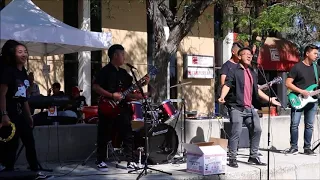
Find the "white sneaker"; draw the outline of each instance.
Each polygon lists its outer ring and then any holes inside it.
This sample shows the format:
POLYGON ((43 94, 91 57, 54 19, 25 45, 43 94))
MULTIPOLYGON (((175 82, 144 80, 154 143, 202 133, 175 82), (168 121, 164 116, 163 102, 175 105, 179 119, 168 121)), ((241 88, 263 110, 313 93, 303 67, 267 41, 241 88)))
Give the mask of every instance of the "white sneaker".
POLYGON ((104 162, 102 162, 98 164, 97 165, 98 170, 104 172, 108 171, 108 167, 106 163, 104 162))
POLYGON ((43 174, 42 172, 38 172, 37 175, 36 179, 35 177, 36 180, 45 179, 50 179, 54 178, 54 176, 48 175, 43 174))
POLYGON ((128 162, 127 167, 127 169, 138 169, 139 168, 137 164, 134 162, 128 162))

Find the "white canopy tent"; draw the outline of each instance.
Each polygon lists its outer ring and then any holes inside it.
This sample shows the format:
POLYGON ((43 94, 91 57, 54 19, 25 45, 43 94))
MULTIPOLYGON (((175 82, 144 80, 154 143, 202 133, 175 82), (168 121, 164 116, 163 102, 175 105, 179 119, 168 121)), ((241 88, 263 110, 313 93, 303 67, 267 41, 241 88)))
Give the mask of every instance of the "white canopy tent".
POLYGON ((8 39, 13 39, 23 43, 27 46, 30 55, 37 56, 44 56, 70 53, 84 51, 92 51, 106 49, 111 45, 111 33, 104 33, 84 31, 78 29, 65 24, 43 11, 30 0, 14 0, 0 11, 0 40, 1 38, 0 48, 8 39))

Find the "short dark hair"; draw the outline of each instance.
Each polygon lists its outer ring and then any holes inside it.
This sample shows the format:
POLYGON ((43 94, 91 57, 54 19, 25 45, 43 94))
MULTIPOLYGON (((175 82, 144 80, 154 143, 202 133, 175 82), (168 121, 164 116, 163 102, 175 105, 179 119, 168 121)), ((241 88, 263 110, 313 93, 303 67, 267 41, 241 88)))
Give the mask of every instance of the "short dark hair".
POLYGON ((245 46, 240 42, 234 42, 232 46, 233 49, 235 46, 239 48, 243 48, 245 46))
POLYGON ((249 50, 252 54, 252 50, 248 47, 242 47, 244 48, 240 48, 238 52, 238 56, 240 56, 240 53, 245 50, 249 50))
POLYGON ((54 88, 56 88, 60 89, 61 87, 60 83, 56 82, 52 84, 53 89, 54 88))
POLYGON ((314 49, 315 49, 319 50, 320 49, 316 46, 312 44, 310 44, 306 46, 304 50, 304 58, 306 56, 307 52, 309 52, 313 50, 314 49))
POLYGON ((124 49, 125 48, 121 45, 119 44, 115 44, 111 46, 108 50, 108 56, 110 60, 111 61, 113 57, 113 55, 117 52, 115 51, 119 50, 123 51, 124 49))

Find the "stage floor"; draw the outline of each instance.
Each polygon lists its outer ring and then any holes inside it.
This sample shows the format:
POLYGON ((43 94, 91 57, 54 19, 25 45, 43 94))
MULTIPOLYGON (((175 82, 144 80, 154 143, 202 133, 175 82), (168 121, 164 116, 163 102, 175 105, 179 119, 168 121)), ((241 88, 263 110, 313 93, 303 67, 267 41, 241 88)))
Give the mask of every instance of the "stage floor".
MULTIPOLYGON (((169 164, 150 166, 150 167, 172 173, 172 176, 156 172, 151 172, 146 176, 144 176, 140 179, 211 179, 250 179, 254 180, 261 179, 267 179, 267 166, 254 166, 246 164, 248 157, 249 149, 240 149, 238 158, 239 164, 239 168, 232 168, 228 166, 226 175, 203 176, 186 172, 186 164, 169 164)), ((319 148, 317 151, 317 156, 307 156, 302 154, 294 155, 286 155, 279 152, 270 152, 270 179, 320 179, 320 159, 319 148)), ((86 180, 115 179, 136 179, 139 173, 128 174, 126 168, 126 163, 124 162, 120 163, 120 168, 116 168, 114 163, 109 163, 109 171, 105 173, 95 169, 94 161, 90 160, 85 166, 81 166, 82 161, 77 162, 51 163, 42 162, 42 166, 45 168, 51 168, 55 171, 51 174, 58 180, 86 180)), ((263 155, 261 158, 263 162, 267 162, 267 151, 260 150, 263 155)), ((26 166, 19 166, 20 171, 26 169, 26 166)))

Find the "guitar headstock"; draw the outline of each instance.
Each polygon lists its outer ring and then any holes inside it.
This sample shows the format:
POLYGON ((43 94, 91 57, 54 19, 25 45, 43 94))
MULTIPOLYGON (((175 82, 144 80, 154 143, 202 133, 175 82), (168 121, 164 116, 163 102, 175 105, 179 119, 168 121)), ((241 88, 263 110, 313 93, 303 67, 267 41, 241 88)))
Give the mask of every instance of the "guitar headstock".
POLYGON ((280 84, 282 81, 282 77, 281 77, 277 76, 279 77, 274 78, 271 83, 274 84, 280 84))
MULTIPOLYGON (((153 76, 154 76, 158 73, 158 69, 154 66, 153 66, 148 70, 148 74, 147 73, 144 77, 148 76, 149 74, 150 79, 152 75, 153 76)), ((139 81, 140 84, 144 84, 146 81, 146 79, 145 78, 141 78, 139 81)))
POLYGON ((153 76, 157 74, 159 70, 154 66, 151 66, 151 67, 148 72, 149 77, 150 76, 153 76))

